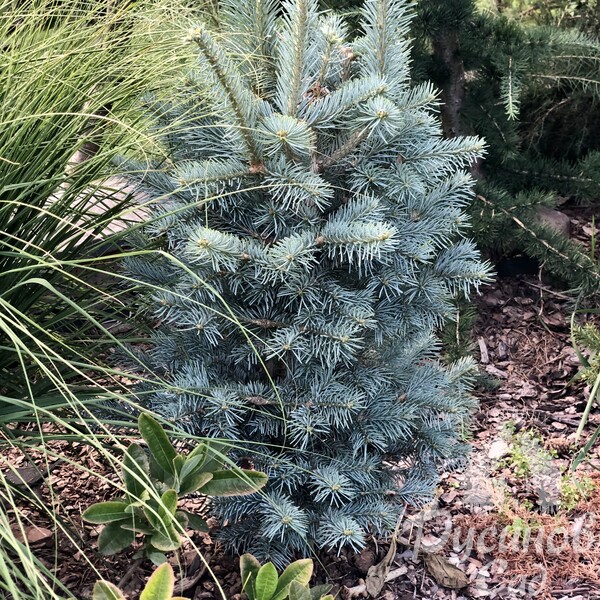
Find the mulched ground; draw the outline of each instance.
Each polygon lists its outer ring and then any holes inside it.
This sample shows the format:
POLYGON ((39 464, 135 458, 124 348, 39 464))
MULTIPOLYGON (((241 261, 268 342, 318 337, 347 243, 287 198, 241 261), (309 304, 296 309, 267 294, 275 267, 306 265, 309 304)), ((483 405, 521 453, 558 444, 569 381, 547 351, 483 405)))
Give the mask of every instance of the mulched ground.
MULTIPOLYGON (((465 471, 444 474, 436 500, 420 511, 410 511, 404 520, 390 567, 396 578, 385 585, 378 597, 386 600, 420 598, 455 600, 474 598, 585 600, 600 597, 600 517, 600 455, 595 447, 573 477, 568 473, 575 454, 600 423, 600 411, 593 411, 582 442, 575 446, 574 437, 588 394, 583 382, 575 378, 580 364, 570 342, 571 299, 538 277, 501 278, 477 299, 480 316, 473 334, 481 373, 496 382, 494 389, 478 386, 479 410, 474 416, 472 435, 473 451, 465 471), (574 479, 594 483, 566 507, 557 490, 563 481, 574 479)), ((80 513, 94 502, 113 498, 114 470, 101 462, 93 449, 75 442, 53 441, 52 449, 63 460, 41 469, 44 473, 32 476, 33 498, 22 498, 23 534, 43 561, 77 596, 88 599, 97 574, 123 586, 130 598, 136 598, 152 567, 132 561, 133 550, 108 559, 91 553, 100 528, 81 524, 80 513), (61 518, 61 531, 56 532, 43 507, 52 507, 61 518), (71 465, 77 463, 102 475, 99 477, 71 465)), ((241 585, 236 560, 227 556, 208 534, 193 534, 193 539, 213 571, 206 571, 188 544, 173 562, 189 586, 183 595, 197 600, 221 598, 220 586, 228 600, 240 600, 241 585)), ((343 598, 366 597, 362 589, 369 568, 385 558, 390 543, 373 543, 359 555, 319 556, 316 570, 320 583, 328 579, 343 598)), ((40 460, 41 454, 27 456, 16 449, 0 458, 4 474, 8 463, 21 470, 40 460)), ((581 210, 570 213, 575 239, 590 241, 590 216, 581 210)), ((204 500, 192 500, 191 510, 202 511, 204 500)))

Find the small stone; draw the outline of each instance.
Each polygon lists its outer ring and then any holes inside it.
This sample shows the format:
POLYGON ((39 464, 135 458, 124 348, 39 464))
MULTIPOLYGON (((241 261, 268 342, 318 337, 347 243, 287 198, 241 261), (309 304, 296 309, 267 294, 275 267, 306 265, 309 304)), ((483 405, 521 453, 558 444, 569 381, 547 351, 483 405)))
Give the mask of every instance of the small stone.
POLYGON ((25 528, 25 533, 27 542, 32 544, 35 543, 45 542, 53 537, 52 531, 46 528, 34 526, 30 526, 25 528))
POLYGON ((490 446, 488 450, 488 458, 493 460, 497 460, 507 455, 510 451, 508 443, 505 441, 500 439, 494 441, 490 446))
POLYGON ((545 225, 562 235, 568 238, 570 235, 571 222, 568 216, 561 212, 551 208, 543 206, 539 206, 536 211, 537 212, 537 216, 541 224, 545 225))

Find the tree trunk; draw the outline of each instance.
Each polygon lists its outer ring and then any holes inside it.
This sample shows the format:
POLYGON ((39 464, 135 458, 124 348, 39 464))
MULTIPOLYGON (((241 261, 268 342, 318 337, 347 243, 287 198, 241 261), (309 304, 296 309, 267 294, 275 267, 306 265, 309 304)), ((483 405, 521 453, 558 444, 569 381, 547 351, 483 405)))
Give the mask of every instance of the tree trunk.
MULTIPOLYGON (((441 97, 442 102, 441 111, 442 126, 445 136, 450 138, 462 135, 468 135, 462 123, 461 114, 465 103, 466 93, 466 75, 463 61, 460 55, 458 34, 457 30, 453 29, 439 32, 432 41, 434 59, 443 66, 446 72, 445 80, 442 86, 441 97)), ((478 179, 483 179, 481 161, 477 160, 471 167, 471 174, 478 179)))
POLYGON ((443 65, 446 71, 446 77, 442 89, 441 99, 443 103, 441 109, 442 124, 444 133, 447 137, 456 137, 463 133, 460 115, 466 95, 466 85, 464 65, 459 53, 458 35, 456 31, 445 31, 439 33, 433 40, 433 49, 434 57, 439 64, 443 65))

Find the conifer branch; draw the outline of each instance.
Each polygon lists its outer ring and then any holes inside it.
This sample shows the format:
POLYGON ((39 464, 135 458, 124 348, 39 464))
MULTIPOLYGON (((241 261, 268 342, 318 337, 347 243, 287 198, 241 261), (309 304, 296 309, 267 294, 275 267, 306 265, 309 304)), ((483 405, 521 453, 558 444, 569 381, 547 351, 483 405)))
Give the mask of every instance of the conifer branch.
POLYGON ((388 3, 384 0, 377 0, 376 17, 375 26, 378 32, 377 38, 377 43, 375 51, 377 59, 377 72, 379 76, 384 77, 386 73, 386 54, 389 49, 388 46, 389 41, 386 37, 386 25, 389 25, 386 18, 388 3))
POLYGON ((551 244, 535 232, 532 228, 527 226, 523 221, 502 207, 497 206, 493 203, 478 193, 475 197, 482 203, 492 208, 501 212, 516 224, 520 228, 552 254, 553 254, 573 267, 586 272, 586 274, 596 280, 600 281, 600 273, 596 270, 590 268, 591 264, 582 264, 577 260, 585 255, 580 254, 580 257, 565 254, 551 244))
POLYGON ((304 54, 307 35, 308 19, 308 7, 307 0, 299 0, 296 9, 295 36, 293 48, 293 56, 292 77, 289 83, 290 89, 287 101, 287 114, 291 116, 295 115, 300 98, 304 54))
POLYGON ((332 58, 333 53, 337 45, 337 40, 329 36, 326 40, 326 47, 323 53, 321 65, 318 73, 316 79, 314 86, 317 89, 322 89, 325 84, 325 80, 332 58))
POLYGON ((228 70, 222 63, 222 52, 211 37, 204 29, 192 31, 190 37, 197 45, 210 66, 215 77, 221 86, 233 111, 240 131, 248 151, 251 165, 261 164, 258 150, 252 135, 252 124, 248 118, 248 111, 250 107, 243 106, 252 101, 248 94, 241 95, 237 92, 236 87, 229 75, 228 70))
POLYGON ((236 54, 245 58, 239 68, 246 70, 255 92, 260 97, 268 97, 271 93, 274 61, 272 54, 272 47, 274 42, 276 21, 274 17, 277 4, 277 0, 254 0, 246 2, 240 2, 236 0, 222 0, 219 4, 224 16, 225 36, 225 43, 233 47, 236 54))
POLYGON ((287 1, 285 5, 287 12, 287 20, 285 29, 281 37, 279 47, 280 58, 279 62, 278 103, 281 113, 292 117, 296 115, 302 94, 302 84, 305 67, 305 58, 309 40, 310 27, 313 21, 311 17, 314 10, 314 0, 296 0, 295 2, 287 1))
POLYGON ((266 329, 272 329, 284 327, 287 325, 281 322, 274 321, 267 319, 248 319, 244 321, 250 324, 255 325, 261 328, 266 329))
POLYGON ((368 129, 364 128, 362 131, 356 132, 339 148, 329 156, 322 157, 314 162, 313 171, 316 173, 320 173, 333 165, 338 163, 355 151, 362 141, 366 139, 368 135, 368 129))

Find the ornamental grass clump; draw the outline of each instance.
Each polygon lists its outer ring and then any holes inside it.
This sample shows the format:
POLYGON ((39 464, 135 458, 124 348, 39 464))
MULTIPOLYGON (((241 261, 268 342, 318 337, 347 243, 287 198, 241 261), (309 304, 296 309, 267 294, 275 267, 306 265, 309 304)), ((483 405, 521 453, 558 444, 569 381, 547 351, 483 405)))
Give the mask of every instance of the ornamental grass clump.
POLYGON ((316 548, 362 547, 368 534, 392 529, 405 503, 422 503, 434 489, 438 465, 463 458, 466 448, 458 437, 472 404, 468 391, 468 360, 447 367, 440 363, 436 332, 451 312, 453 298, 477 288, 488 276, 488 268, 465 233, 469 224, 464 210, 471 198, 472 180, 465 170, 483 151, 483 141, 473 138, 443 139, 436 110, 436 91, 429 85, 411 86, 409 75, 409 3, 402 0, 367 0, 362 10, 362 35, 351 44, 341 18, 318 12, 316 0, 266 1, 224 0, 216 19, 189 32, 188 41, 198 48, 198 65, 187 75, 180 100, 152 105, 158 119, 168 130, 169 161, 154 165, 127 163, 128 172, 139 170, 138 187, 156 201, 153 221, 132 238, 139 248, 162 249, 166 254, 128 259, 128 275, 146 284, 140 300, 159 325, 144 359, 149 370, 172 382, 172 390, 139 387, 140 402, 184 429, 200 435, 238 441, 238 457, 270 475, 264 493, 221 501, 216 508, 229 525, 224 534, 238 552, 244 550, 282 566, 294 552, 316 548))
POLYGON ((112 400, 126 407, 132 400, 110 358, 111 350, 124 343, 113 335, 115 326, 138 326, 122 297, 128 292, 114 279, 114 268, 133 199, 110 177, 118 173, 112 157, 122 152, 146 152, 156 144, 145 131, 145 116, 139 112, 139 89, 161 90, 180 69, 178 56, 172 51, 180 40, 168 32, 173 26, 168 13, 184 10, 176 1, 128 2, 30 0, 0 1, 0 73, 0 341, 0 456, 0 597, 15 600, 73 600, 85 596, 81 577, 71 578, 72 555, 78 555, 83 574, 95 571, 94 552, 74 526, 71 497, 51 473, 62 461, 93 482, 92 474, 115 486, 105 474, 107 466, 116 464, 108 440, 118 446, 124 428, 132 424, 128 415, 112 415, 110 422, 99 421, 97 409, 112 400), (83 460, 79 451, 71 453, 64 440, 94 447, 94 461, 83 460), (55 537, 42 543, 28 532, 41 526, 55 537), (39 490, 43 479, 47 492, 39 490))

